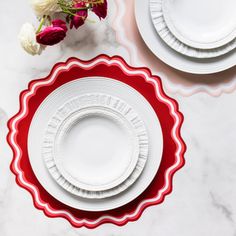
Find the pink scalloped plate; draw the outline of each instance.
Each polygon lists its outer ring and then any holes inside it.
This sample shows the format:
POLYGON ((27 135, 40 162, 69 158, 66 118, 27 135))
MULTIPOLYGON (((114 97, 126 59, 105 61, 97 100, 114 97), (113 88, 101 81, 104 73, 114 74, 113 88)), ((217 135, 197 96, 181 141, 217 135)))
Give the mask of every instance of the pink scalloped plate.
POLYGON ((192 74, 176 70, 167 65, 155 56, 148 47, 147 47, 140 34, 135 19, 135 0, 115 0, 116 9, 114 18, 113 19, 113 27, 116 32, 116 38, 118 43, 126 49, 129 54, 130 62, 135 66, 145 65, 152 70, 152 72, 161 77, 165 88, 169 93, 178 94, 185 96, 191 96, 194 94, 203 92, 216 97, 224 93, 232 93, 236 88, 236 66, 235 66, 228 70, 216 73, 203 75, 192 74))
POLYGON ((120 56, 109 57, 105 55, 101 55, 91 60, 85 61, 74 58, 70 58, 64 63, 57 63, 47 77, 30 82, 28 89, 22 92, 20 96, 20 108, 18 113, 8 121, 8 125, 9 131, 7 140, 13 151, 13 159, 11 165, 11 170, 15 174, 17 184, 28 191, 32 196, 35 207, 41 210, 49 217, 62 217, 69 221, 75 227, 81 227, 94 228, 105 223, 112 223, 120 226, 124 225, 128 222, 137 220, 145 209, 150 206, 162 203, 166 195, 172 191, 172 180, 174 173, 184 165, 184 155, 186 148, 180 132, 183 120, 183 116, 179 111, 177 102, 165 94, 162 87, 161 79, 151 74, 150 70, 146 68, 138 68, 130 67, 120 56), (160 122, 163 133, 163 154, 160 166, 152 182, 148 187, 141 195, 131 202, 123 206, 113 210, 98 212, 83 211, 68 206, 62 203, 50 195, 39 182, 34 173, 30 164, 27 147, 28 134, 31 121, 37 109, 47 96, 65 83, 88 76, 97 76, 114 79, 126 83, 135 89, 146 98, 153 108, 160 122))

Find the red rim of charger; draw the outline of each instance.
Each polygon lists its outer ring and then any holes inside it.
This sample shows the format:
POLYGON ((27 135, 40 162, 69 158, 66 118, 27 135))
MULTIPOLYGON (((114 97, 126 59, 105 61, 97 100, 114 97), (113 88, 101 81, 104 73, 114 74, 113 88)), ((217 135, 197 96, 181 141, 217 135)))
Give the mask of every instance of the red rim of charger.
POLYGON ((86 62, 76 58, 70 58, 64 63, 57 63, 47 77, 30 82, 27 90, 23 91, 20 95, 20 108, 18 113, 9 120, 8 125, 9 131, 7 140, 13 151, 13 158, 11 164, 11 171, 15 174, 17 184, 28 191, 32 196, 35 207, 41 210, 49 217, 62 217, 66 219, 75 227, 81 227, 94 228, 104 223, 112 223, 120 226, 124 225, 128 222, 137 220, 145 209, 150 206, 162 203, 166 195, 172 191, 172 181, 174 173, 184 165, 184 154, 186 150, 186 146, 181 136, 180 130, 183 122, 183 116, 179 111, 177 102, 165 94, 163 90, 160 78, 152 75, 149 69, 145 68, 135 68, 130 66, 119 56, 110 57, 106 55, 100 55, 86 62), (38 181, 33 171, 29 161, 27 146, 28 133, 31 121, 35 112, 43 100, 53 91, 67 82, 89 76, 97 76, 111 78, 126 83, 143 95, 153 108, 161 124, 163 135, 163 153, 161 163, 154 179, 147 189, 138 198, 123 206, 113 210, 98 212, 92 212, 79 210, 68 206, 60 202, 49 194, 38 181))

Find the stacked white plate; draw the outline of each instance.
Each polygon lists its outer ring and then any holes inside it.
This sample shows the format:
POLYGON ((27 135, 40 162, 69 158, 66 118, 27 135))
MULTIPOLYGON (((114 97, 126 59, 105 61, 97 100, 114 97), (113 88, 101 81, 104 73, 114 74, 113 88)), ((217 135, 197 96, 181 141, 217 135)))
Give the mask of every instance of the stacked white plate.
POLYGON ((51 195, 68 205, 81 210, 94 211, 110 210, 123 205, 131 201, 141 194, 149 185, 153 179, 158 169, 161 160, 163 144, 161 126, 152 107, 146 99, 133 88, 121 82, 111 79, 96 77, 79 79, 65 84, 50 94, 42 103, 35 114, 30 126, 28 146, 30 160, 33 170, 40 182, 51 195))
POLYGON ((236 63, 236 16, 235 12, 236 4, 235 0, 147 0, 136 0, 136 20, 141 34, 148 47, 161 59, 168 64, 178 69, 183 71, 201 74, 218 72, 234 66, 236 63))

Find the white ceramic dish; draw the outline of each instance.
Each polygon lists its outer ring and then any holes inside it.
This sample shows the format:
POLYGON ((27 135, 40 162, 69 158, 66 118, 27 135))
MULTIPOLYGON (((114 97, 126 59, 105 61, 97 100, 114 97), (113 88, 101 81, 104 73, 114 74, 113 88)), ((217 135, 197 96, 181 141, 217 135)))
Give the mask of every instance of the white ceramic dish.
POLYGON ((167 1, 165 0, 150 0, 150 12, 152 20, 152 22, 157 32, 162 39, 172 48, 178 52, 182 54, 190 57, 199 58, 211 58, 220 56, 225 54, 236 48, 236 38, 226 44, 219 47, 209 49, 205 49, 197 48, 188 45, 178 39, 171 31, 167 25, 166 20, 164 17, 163 6, 165 6, 167 1))
POLYGON ((99 199, 113 196, 123 191, 133 184, 140 175, 145 165, 148 154, 148 136, 143 122, 132 108, 125 102, 116 97, 105 94, 92 93, 76 97, 59 107, 56 113, 51 119, 48 124, 43 143, 43 156, 49 171, 58 184, 71 193, 81 197, 99 199))
POLYGON ((31 123, 28 138, 28 151, 31 165, 36 176, 47 192, 63 203, 75 208, 90 211, 102 211, 116 208, 125 204, 131 201, 141 194, 148 186, 154 177, 159 167, 162 156, 163 143, 161 127, 155 112, 147 100, 133 88, 121 82, 111 79, 96 77, 94 78, 84 78, 67 83, 57 89, 46 98, 36 112, 31 123), (51 176, 47 168, 41 155, 42 151, 42 144, 48 124, 50 120, 56 112, 58 108, 58 104, 64 104, 75 97, 83 95, 89 93, 100 93, 109 94, 122 100, 128 102, 144 123, 147 131, 149 144, 148 159, 141 175, 126 191, 112 197, 104 199, 88 199, 79 197, 66 191, 59 185, 55 181, 51 176))
POLYGON ((207 49, 211 49, 223 46, 231 41, 236 38, 236 16, 235 12, 236 6, 236 0, 167 0, 163 0, 162 3, 163 14, 168 27, 173 34, 182 42, 192 47, 196 48, 207 49))
POLYGON ((235 66, 236 62, 236 51, 235 49, 225 55, 213 58, 203 59, 192 58, 182 55, 171 48, 162 40, 156 32, 154 27, 150 16, 149 1, 137 0, 135 2, 135 15, 137 24, 141 35, 146 44, 155 55, 167 64, 179 70, 191 73, 200 74, 207 74, 219 72, 235 66))

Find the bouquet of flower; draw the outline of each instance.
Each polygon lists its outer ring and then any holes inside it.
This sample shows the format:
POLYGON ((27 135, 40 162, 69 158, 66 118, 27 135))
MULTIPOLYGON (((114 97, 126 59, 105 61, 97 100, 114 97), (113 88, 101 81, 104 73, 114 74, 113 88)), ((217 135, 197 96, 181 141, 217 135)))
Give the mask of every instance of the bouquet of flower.
POLYGON ((75 28, 77 29, 84 24, 88 16, 88 12, 90 11, 94 13, 98 16, 100 20, 105 18, 107 15, 107 0, 30 0, 31 4, 40 23, 37 29, 30 23, 26 23, 23 25, 19 34, 19 39, 22 46, 25 51, 32 55, 40 55, 42 51, 48 46, 54 45, 62 41, 66 36, 68 29, 68 25, 70 29, 75 28))

